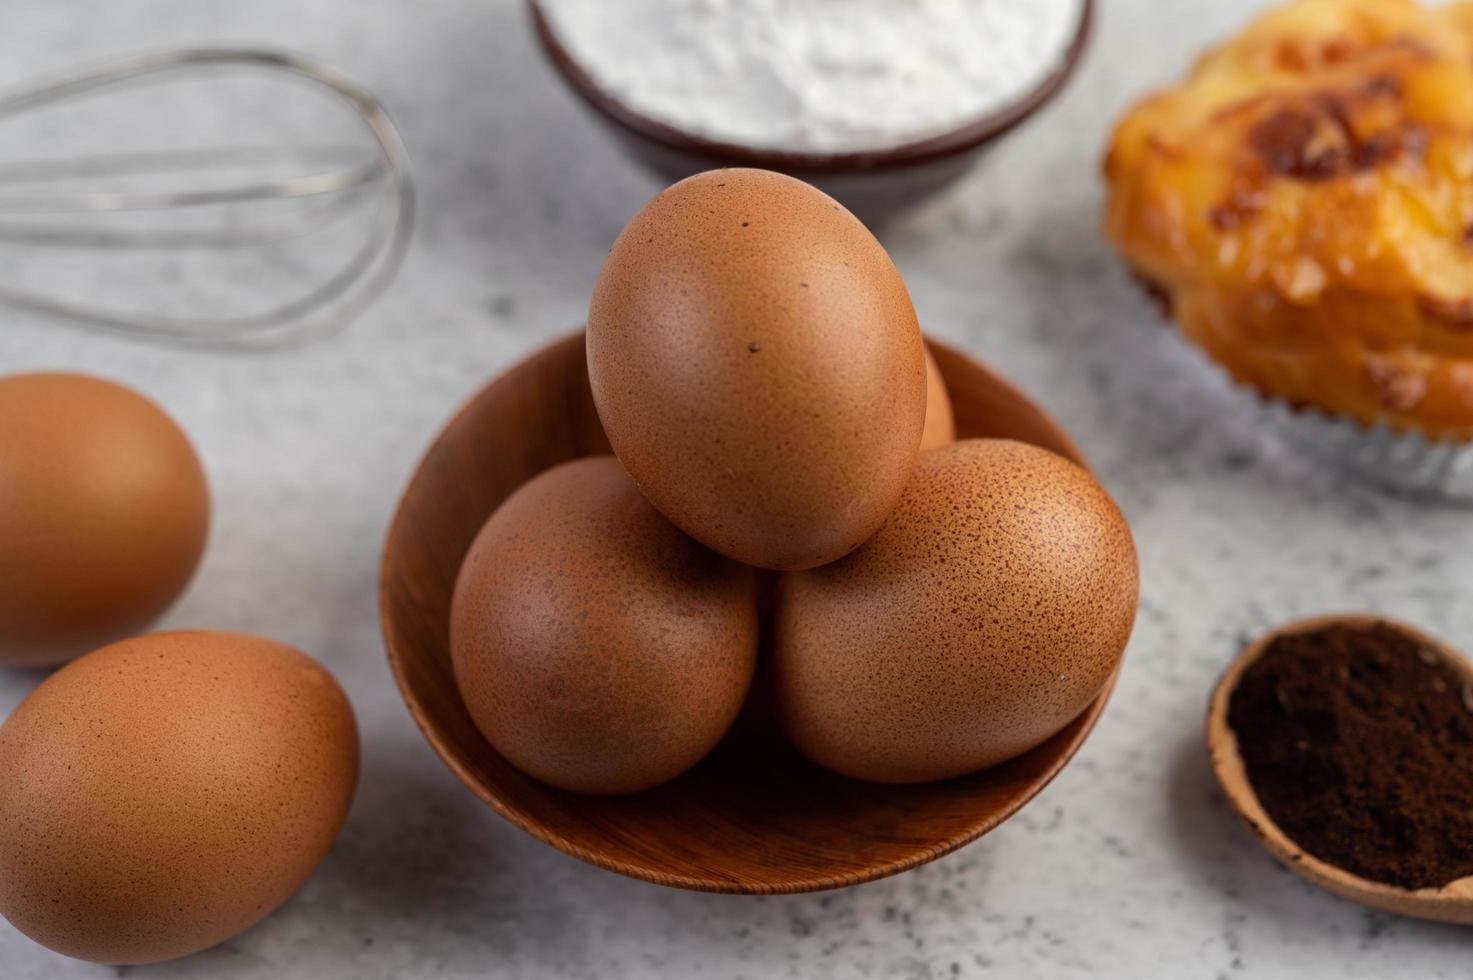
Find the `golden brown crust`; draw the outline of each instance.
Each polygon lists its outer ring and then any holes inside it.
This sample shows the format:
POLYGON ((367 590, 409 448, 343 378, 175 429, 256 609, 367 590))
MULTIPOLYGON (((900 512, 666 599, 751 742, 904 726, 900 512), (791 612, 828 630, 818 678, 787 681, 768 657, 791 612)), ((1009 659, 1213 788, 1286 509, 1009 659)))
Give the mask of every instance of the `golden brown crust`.
POLYGON ((1240 36, 1201 57, 1184 83, 1141 100, 1118 125, 1104 165, 1110 193, 1106 230, 1137 272, 1158 290, 1185 332, 1240 380, 1283 400, 1439 438, 1473 439, 1473 3, 1423 8, 1412 0, 1298 0, 1250 25, 1240 36))

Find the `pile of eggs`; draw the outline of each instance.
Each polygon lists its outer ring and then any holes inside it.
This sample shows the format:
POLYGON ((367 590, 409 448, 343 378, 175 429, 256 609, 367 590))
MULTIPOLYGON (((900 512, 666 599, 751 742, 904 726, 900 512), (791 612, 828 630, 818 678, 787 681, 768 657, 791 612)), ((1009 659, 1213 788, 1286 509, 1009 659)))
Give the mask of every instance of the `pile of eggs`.
POLYGON ((847 776, 892 784, 940 780, 992 766, 1037 746, 1082 712, 1111 678, 1131 632, 1138 596, 1138 568, 1130 530, 1107 493, 1080 466, 1039 448, 1005 440, 955 440, 945 385, 928 357, 905 284, 882 247, 856 218, 808 184, 765 171, 721 169, 667 188, 631 220, 610 251, 592 298, 587 333, 588 371, 595 403, 615 455, 580 459, 550 469, 523 485, 491 515, 465 556, 451 606, 451 652, 457 686, 475 724, 495 750, 529 775, 562 789, 595 794, 633 793, 674 778, 701 760, 724 736, 750 698, 760 697, 793 747, 816 763, 847 776))
POLYGON ((306 654, 271 640, 229 632, 189 631, 136 635, 170 606, 190 581, 206 544, 210 505, 203 468, 185 433, 155 404, 134 391, 101 379, 68 373, 0 376, 0 666, 32 668, 72 661, 36 687, 0 727, 0 913, 30 938, 66 955, 111 964, 136 964, 176 958, 214 945, 249 927, 289 898, 325 856, 346 816, 357 778, 358 742, 352 710, 336 680, 306 654))
MULTIPOLYGON (((996 764, 1036 746, 1076 717, 1109 682, 1131 630, 1139 585, 1131 534, 1113 502, 1083 468, 1037 447, 1001 440, 956 440, 947 391, 925 348, 905 285, 882 247, 855 218, 813 187, 769 172, 726 169, 672 186, 631 221, 611 250, 592 299, 587 337, 588 379, 614 455, 573 460, 536 476, 496 509, 467 552, 456 585, 449 624, 455 680, 474 722, 494 748, 522 770, 556 787, 592 794, 634 793, 676 777, 706 756, 755 696, 801 754, 854 778, 902 784, 947 778, 996 764)), ((139 635, 183 592, 203 554, 211 509, 202 465, 187 437, 161 409, 135 392, 93 377, 37 373, 0 378, 0 665, 33 668, 72 661, 37 686, 0 728, 0 913, 35 941, 72 956, 119 965, 160 961, 203 949, 242 931, 287 899, 327 853, 347 814, 357 776, 358 742, 352 711, 336 680, 302 652, 264 638, 203 630, 139 635)))

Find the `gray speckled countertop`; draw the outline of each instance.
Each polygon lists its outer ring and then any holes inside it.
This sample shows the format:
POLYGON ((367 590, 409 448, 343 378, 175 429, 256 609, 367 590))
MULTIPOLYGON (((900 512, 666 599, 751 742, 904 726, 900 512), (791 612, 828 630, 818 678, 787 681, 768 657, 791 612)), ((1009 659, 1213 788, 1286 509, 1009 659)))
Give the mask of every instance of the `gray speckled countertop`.
MULTIPOLYGON (((1454 641, 1473 639, 1473 524, 1465 513, 1415 507, 1348 484, 1266 438, 1255 408, 1185 351, 1123 276, 1098 234, 1098 152, 1110 120, 1130 97, 1183 69, 1194 51, 1241 21, 1254 2, 1107 0, 1087 63, 1063 100, 1012 138, 956 191, 883 231, 930 330, 997 365, 1048 406, 1083 445, 1136 529, 1145 573, 1142 612, 1111 707, 1073 764, 1015 820, 963 851, 905 875, 838 893, 765 900, 685 894, 621 878, 562 856, 501 821, 463 789, 423 742, 399 700, 381 649, 374 588, 382 533, 411 465, 446 413, 493 372, 579 321, 604 249, 656 184, 621 157, 543 66, 513 0, 129 0, 5 0, 0 5, 0 82, 144 46, 223 39, 275 42, 321 56, 377 89, 393 109, 416 160, 424 210, 413 252, 393 292, 340 338, 281 355, 238 357, 183 353, 89 335, 26 316, 0 312, 0 371, 75 367, 134 382, 170 408, 200 445, 214 486, 217 521, 201 573, 165 625, 235 628, 276 636, 315 654, 342 678, 360 715, 365 753, 362 783, 348 825, 330 858, 291 903, 235 941, 191 959, 120 976, 370 980, 381 978, 864 977, 1467 977, 1468 933, 1376 914, 1317 892, 1275 866, 1231 817, 1209 774, 1200 731, 1210 685, 1245 637, 1285 618, 1347 606, 1402 615, 1454 641)), ((12 980, 109 976, 114 971, 54 957, 0 922, 0 976, 12 980)), ((0 710, 8 710, 39 678, 0 677, 0 710)))

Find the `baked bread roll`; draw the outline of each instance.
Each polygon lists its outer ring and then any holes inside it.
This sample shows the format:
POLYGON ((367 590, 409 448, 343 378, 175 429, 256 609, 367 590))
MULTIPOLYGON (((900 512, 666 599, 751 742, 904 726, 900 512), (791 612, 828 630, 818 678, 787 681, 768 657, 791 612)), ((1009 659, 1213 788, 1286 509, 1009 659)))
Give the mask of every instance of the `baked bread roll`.
POLYGON ((1473 2, 1426 8, 1411 0, 1300 0, 1259 19, 1233 40, 1203 55, 1183 83, 1150 96, 1131 109, 1115 130, 1104 166, 1109 192, 1106 232, 1191 338, 1241 381, 1286 402, 1438 439, 1473 440, 1473 2))

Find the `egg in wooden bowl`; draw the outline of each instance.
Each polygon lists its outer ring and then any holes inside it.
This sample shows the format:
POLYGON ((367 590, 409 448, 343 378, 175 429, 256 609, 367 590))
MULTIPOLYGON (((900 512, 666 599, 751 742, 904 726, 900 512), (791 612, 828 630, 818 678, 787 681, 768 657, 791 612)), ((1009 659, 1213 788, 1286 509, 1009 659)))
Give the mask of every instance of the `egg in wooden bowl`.
MULTIPOLYGON (((390 661, 407 706, 431 745, 468 788, 504 817, 541 840, 592 864, 655 883, 709 891, 757 894, 803 892, 852 885, 916 867, 974 840, 1015 813, 1060 771, 1088 735, 1108 699, 1113 673, 1064 727, 1022 754, 985 770, 935 782, 890 785, 848 778, 805 760, 755 709, 739 720, 716 749, 685 773, 641 793, 595 797, 559 789, 527 775, 496 751, 477 727, 456 685, 450 643, 452 595, 462 562, 490 515, 523 484, 564 461, 611 451, 590 391, 581 333, 535 353, 472 396, 439 434, 412 476, 388 534, 381 577, 381 615, 390 661)), ((984 366, 941 344, 929 345, 951 399, 957 437, 1013 439, 1052 451, 1083 465, 1078 448, 1036 404, 984 366)))
POLYGON ((928 398, 924 343, 907 288, 883 246, 857 218, 812 185, 774 172, 737 168, 711 171, 680 181, 655 197, 628 222, 604 262, 590 304, 586 351, 594 399, 615 453, 655 508, 687 534, 730 558, 761 568, 787 570, 820 566, 854 550, 879 527, 899 499, 915 463, 926 422, 928 398))
POLYGON ((877 533, 855 552, 827 566, 783 575, 771 623, 766 667, 774 715, 792 743, 813 761, 851 777, 889 783, 915 783, 962 776, 1014 758, 1046 740, 1087 707, 1113 675, 1133 626, 1140 583, 1131 531, 1113 501, 1085 469, 1050 451, 1010 439, 968 439, 924 454, 897 508, 877 533))
POLYGON ((451 655, 463 701, 487 741, 522 770, 563 789, 595 794, 630 793, 664 783, 699 762, 729 730, 747 697, 757 658, 759 633, 755 570, 720 556, 680 532, 652 507, 614 456, 591 456, 567 462, 541 473, 511 495, 483 526, 461 567, 451 610, 451 655))

